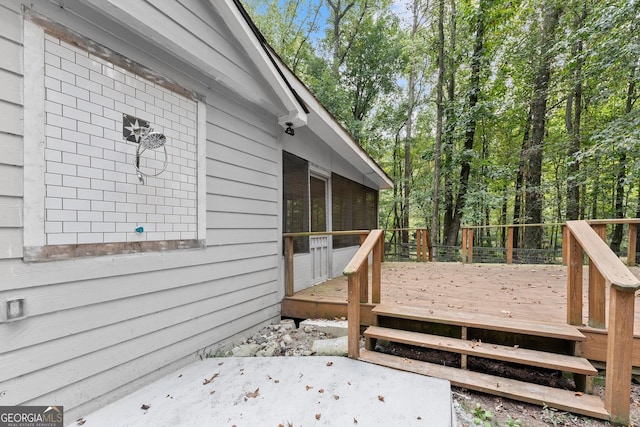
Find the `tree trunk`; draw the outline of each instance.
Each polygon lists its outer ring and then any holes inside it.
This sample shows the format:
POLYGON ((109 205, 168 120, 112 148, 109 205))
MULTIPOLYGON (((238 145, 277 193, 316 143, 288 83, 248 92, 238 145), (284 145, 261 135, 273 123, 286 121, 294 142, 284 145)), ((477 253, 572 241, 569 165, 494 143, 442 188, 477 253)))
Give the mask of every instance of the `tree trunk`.
MULTIPOLYGON (((580 206, 580 186, 578 180, 580 165, 575 156, 580 150, 581 142, 582 88, 582 66, 584 62, 582 58, 583 46, 581 39, 578 38, 572 48, 572 55, 576 62, 576 64, 573 74, 574 83, 567 98, 566 115, 565 119, 567 131, 570 140, 567 155, 567 162, 566 215, 566 220, 576 220, 579 218, 580 206)), ((582 28, 587 16, 587 5, 584 1, 582 12, 576 16, 575 21, 574 30, 577 32, 582 28)))
MULTIPOLYGON (((415 63, 412 57, 409 71, 408 92, 408 105, 407 110, 406 133, 404 148, 404 202, 403 223, 402 228, 408 229, 410 225, 410 204, 411 182, 412 169, 411 162, 411 149, 412 133, 413 115, 415 92, 415 63)), ((419 0, 414 0, 413 5, 413 23, 411 37, 415 39, 418 28, 418 22, 419 0)), ((408 230, 404 230, 402 237, 403 243, 408 245, 409 239, 409 235, 408 230)))
MULTIPOLYGON (((621 151, 619 158, 619 166, 616 183, 615 212, 615 218, 624 218, 625 214, 624 203, 624 186, 626 179, 626 151, 621 151)), ((635 71, 635 67, 633 67, 630 74, 625 107, 625 114, 627 115, 631 112, 635 95, 635 82, 634 77, 635 71)), ((620 251, 620 247, 623 235, 623 224, 616 224, 614 227, 614 231, 610 247, 616 253, 620 251)))
POLYGON ((446 245, 454 246, 457 242, 450 242, 449 236, 452 225, 454 208, 453 181, 451 178, 453 176, 454 166, 453 154, 454 150, 454 136, 456 124, 455 109, 455 94, 456 78, 455 55, 457 31, 456 22, 456 0, 450 0, 451 14, 449 49, 449 74, 447 84, 447 103, 445 107, 445 112, 444 151, 445 162, 444 167, 445 172, 444 189, 444 197, 445 209, 443 223, 443 234, 446 245))
MULTIPOLYGON (((544 197, 541 186, 542 170, 543 148, 546 119, 546 111, 550 78, 551 74, 552 50, 555 32, 559 21, 560 9, 555 4, 555 0, 548 0, 544 8, 544 17, 540 37, 538 66, 534 82, 534 89, 532 113, 532 125, 531 144, 528 155, 528 171, 526 177, 526 199, 525 203, 526 215, 526 224, 540 224, 544 221, 542 217, 544 197)), ((526 227, 524 234, 524 247, 529 248, 540 248, 542 244, 542 227, 526 227)))
MULTIPOLYGON (((523 185, 526 172, 527 149, 528 149, 530 142, 531 117, 531 106, 528 112, 523 135, 523 140, 519 159, 518 172, 516 177, 514 205, 513 222, 515 224, 520 224, 521 222, 522 205, 523 185)), ((519 247, 521 227, 514 227, 514 247, 519 247)))
POLYGON ((471 68, 470 85, 467 108, 469 115, 468 122, 464 124, 466 129, 465 133, 464 152, 462 158, 459 186, 452 218, 451 227, 447 236, 447 241, 449 245, 456 245, 461 222, 462 212, 465 206, 469 179, 471 171, 471 163, 470 161, 475 137, 477 118, 476 108, 478 103, 480 91, 480 74, 484 45, 484 1, 480 1, 476 14, 476 29, 473 55, 471 61, 471 68))
POLYGON ((436 245, 439 241, 439 196, 441 149, 442 137, 443 115, 443 99, 444 77, 445 70, 444 57, 444 0, 439 0, 438 13, 438 78, 436 92, 436 104, 437 108, 436 127, 436 133, 434 155, 435 156, 434 163, 433 204, 432 231, 432 242, 436 245))

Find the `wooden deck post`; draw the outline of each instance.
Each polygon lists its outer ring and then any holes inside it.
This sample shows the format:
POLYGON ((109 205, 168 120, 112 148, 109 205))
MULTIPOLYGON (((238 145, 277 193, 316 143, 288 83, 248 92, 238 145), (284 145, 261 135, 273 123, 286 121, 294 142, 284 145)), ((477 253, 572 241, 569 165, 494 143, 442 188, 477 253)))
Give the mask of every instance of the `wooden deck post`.
POLYGON ((612 423, 629 425, 631 381, 633 342, 634 310, 635 291, 623 291, 611 285, 610 295, 607 355, 606 367, 607 366, 605 389, 605 407, 610 414, 612 423))
POLYGON ((289 236, 284 237, 285 249, 285 296, 294 296, 294 265, 293 261, 294 247, 294 242, 293 237, 289 236))
POLYGON ((358 359, 360 355, 359 349, 360 335, 360 282, 360 272, 359 272, 348 277, 348 305, 347 309, 348 329, 348 357, 354 359, 358 359))
POLYGON ((567 242, 568 238, 568 232, 566 224, 562 226, 562 265, 565 266, 567 265, 567 250, 568 246, 567 242))
POLYGON ((470 228, 468 229, 467 238, 467 262, 469 263, 473 263, 473 246, 474 230, 470 228))
POLYGON ((508 227, 507 234, 507 264, 512 264, 513 260, 513 252, 514 244, 513 240, 514 234, 514 227, 508 227))
POLYGON ((464 227, 462 228, 461 247, 461 258, 463 263, 467 263, 467 249, 466 244, 467 246, 467 240, 468 228, 464 227))
POLYGON ((423 251, 423 239, 422 230, 420 229, 416 229, 416 261, 420 262, 424 262, 425 261, 424 256, 425 258, 425 255, 423 251))
MULTIPOLYGON (((605 328, 606 318, 606 286, 605 279, 598 269, 593 260, 589 259, 589 265, 588 290, 589 294, 588 299, 588 325, 595 328, 605 328)), ((606 240, 606 224, 593 224, 592 228, 604 242, 606 240)))
POLYGON ((628 228, 628 241, 627 262, 627 266, 635 266, 636 262, 636 252, 637 230, 637 223, 629 223, 628 228))
POLYGON ((567 230, 566 236, 567 246, 567 261, 568 265, 567 272, 567 322, 571 325, 582 325, 582 297, 583 275, 583 267, 582 262, 583 250, 571 231, 567 230))
POLYGON ((372 288, 371 297, 372 303, 376 304, 380 303, 381 299, 381 257, 380 253, 383 252, 384 240, 384 234, 382 234, 378 242, 374 247, 372 253, 372 258, 373 262, 372 267, 372 288))
MULTIPOLYGON (((368 257, 364 262, 363 267, 359 270, 360 278, 360 302, 364 303, 368 302, 369 289, 368 282, 369 267, 368 257)), ((367 237, 367 234, 360 234, 360 246, 362 246, 367 237)))

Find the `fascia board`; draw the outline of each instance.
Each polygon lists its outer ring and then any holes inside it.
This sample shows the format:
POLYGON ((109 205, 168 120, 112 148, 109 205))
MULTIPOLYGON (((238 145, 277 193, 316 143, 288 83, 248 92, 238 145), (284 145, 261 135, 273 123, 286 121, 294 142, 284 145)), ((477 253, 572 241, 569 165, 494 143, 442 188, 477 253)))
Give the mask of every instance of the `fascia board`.
POLYGON ((262 72, 263 76, 279 97, 288 110, 288 113, 278 117, 278 121, 281 126, 285 127, 287 123, 291 123, 294 128, 306 125, 307 121, 306 114, 304 110, 270 58, 264 46, 254 33, 250 26, 233 0, 209 0, 212 7, 221 15, 223 19, 247 53, 248 55, 262 72))

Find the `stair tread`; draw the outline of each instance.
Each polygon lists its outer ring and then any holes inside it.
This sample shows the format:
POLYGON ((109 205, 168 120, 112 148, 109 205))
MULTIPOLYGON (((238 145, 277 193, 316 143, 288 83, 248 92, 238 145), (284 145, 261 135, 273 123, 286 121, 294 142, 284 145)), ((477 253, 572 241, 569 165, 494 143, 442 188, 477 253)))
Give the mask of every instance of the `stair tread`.
POLYGON ((521 348, 517 348, 486 343, 479 343, 471 341, 448 337, 432 335, 416 332, 393 329, 376 326, 371 326, 363 333, 368 337, 452 352, 533 366, 570 372, 587 375, 597 375, 597 371, 588 360, 578 357, 521 348))
POLYGON ((548 387, 466 370, 429 363, 361 349, 360 360, 392 368, 443 379, 450 381, 452 385, 538 405, 546 405, 550 407, 606 420, 610 418, 602 400, 597 396, 585 394, 580 394, 570 391, 548 387))
POLYGON ((429 322, 508 332, 518 333, 528 335, 556 338, 574 341, 585 341, 586 337, 577 328, 567 324, 554 324, 520 319, 506 318, 477 313, 448 310, 429 309, 422 307, 416 307, 404 305, 380 304, 375 306, 372 311, 375 315, 429 322))

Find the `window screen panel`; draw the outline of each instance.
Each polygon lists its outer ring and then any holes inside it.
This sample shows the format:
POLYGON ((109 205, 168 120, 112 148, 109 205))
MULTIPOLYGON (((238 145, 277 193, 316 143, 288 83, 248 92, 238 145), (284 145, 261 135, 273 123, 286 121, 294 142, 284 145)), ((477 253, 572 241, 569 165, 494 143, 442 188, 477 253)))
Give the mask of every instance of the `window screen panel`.
MULTIPOLYGON (((283 152, 283 229, 285 233, 290 232, 309 232, 309 204, 308 161, 287 152, 283 152)), ((309 252, 308 237, 296 237, 294 240, 294 253, 304 253, 309 252)))

